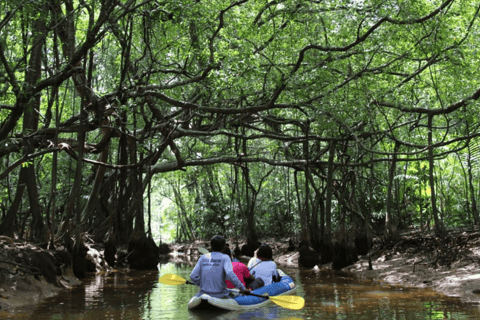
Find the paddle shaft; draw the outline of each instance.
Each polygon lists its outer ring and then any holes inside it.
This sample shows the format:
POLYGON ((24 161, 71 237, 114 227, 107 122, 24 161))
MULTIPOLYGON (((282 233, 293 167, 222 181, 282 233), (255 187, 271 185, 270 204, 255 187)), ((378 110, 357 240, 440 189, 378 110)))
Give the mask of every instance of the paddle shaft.
POLYGON ((251 292, 246 295, 250 295, 262 298, 268 299, 272 298, 270 296, 266 296, 252 293, 251 292))

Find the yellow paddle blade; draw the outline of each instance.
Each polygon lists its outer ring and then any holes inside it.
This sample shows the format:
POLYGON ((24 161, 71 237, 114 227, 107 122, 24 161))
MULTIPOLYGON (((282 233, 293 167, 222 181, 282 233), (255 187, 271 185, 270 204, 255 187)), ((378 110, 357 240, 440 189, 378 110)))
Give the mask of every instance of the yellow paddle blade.
POLYGON ((305 304, 303 297, 297 296, 276 296, 274 297, 269 297, 270 300, 276 304, 282 307, 293 310, 299 310, 303 308, 305 304))
POLYGON ((206 254, 210 253, 208 249, 201 247, 199 247, 198 250, 201 254, 206 254))
POLYGON ((187 280, 177 275, 173 274, 164 274, 159 280, 161 283, 169 285, 179 285, 184 284, 188 281, 187 280))

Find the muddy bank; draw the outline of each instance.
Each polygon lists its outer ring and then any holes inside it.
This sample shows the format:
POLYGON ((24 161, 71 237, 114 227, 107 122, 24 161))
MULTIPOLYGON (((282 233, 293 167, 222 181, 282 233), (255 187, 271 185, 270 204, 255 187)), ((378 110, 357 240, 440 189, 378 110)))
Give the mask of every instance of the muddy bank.
MULTIPOLYGON (((420 288, 431 288, 440 293, 453 297, 458 297, 467 302, 480 303, 480 233, 475 230, 464 231, 460 230, 451 230, 445 238, 439 238, 432 232, 421 232, 413 230, 402 234, 398 240, 388 244, 377 241, 369 255, 362 257, 357 263, 343 269, 343 271, 351 272, 359 277, 376 280, 389 284, 420 288), (371 260, 371 270, 369 265, 371 260)), ((324 265, 320 268, 329 268, 329 265, 324 265)))
POLYGON ((69 237, 60 238, 52 245, 52 249, 48 249, 48 244, 37 245, 5 236, 0 236, 0 309, 6 309, 35 304, 45 299, 59 294, 63 290, 68 290, 82 283, 81 279, 97 272, 107 272, 125 269, 150 270, 156 270, 160 259, 159 255, 170 250, 166 245, 157 246, 152 239, 134 239, 127 245, 117 247, 111 243, 95 243, 90 235, 84 233, 79 247, 75 246, 74 240, 69 237))
POLYGON ((3 310, 7 310, 13 307, 35 304, 46 298, 54 296, 58 294, 63 290, 72 288, 82 282, 74 275, 70 254, 60 251, 46 250, 32 244, 7 237, 1 235, 0 240, 0 308, 3 310))

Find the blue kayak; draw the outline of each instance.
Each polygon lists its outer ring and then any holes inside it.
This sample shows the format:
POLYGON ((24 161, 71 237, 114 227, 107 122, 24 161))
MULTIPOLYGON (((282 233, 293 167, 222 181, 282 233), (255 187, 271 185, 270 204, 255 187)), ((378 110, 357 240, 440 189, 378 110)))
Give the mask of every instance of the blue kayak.
MULTIPOLYGON (((258 308, 270 303, 270 300, 265 298, 248 295, 240 295, 236 289, 232 289, 231 293, 236 296, 232 298, 218 298, 212 297, 208 294, 204 294, 198 297, 196 296, 192 297, 188 304, 188 308, 191 310, 210 310, 215 309, 232 311, 245 310, 250 310, 253 308, 258 308)), ((260 295, 267 294, 270 296, 290 295, 296 291, 296 286, 292 278, 279 269, 277 269, 281 278, 281 282, 275 282, 269 285, 252 291, 252 293, 260 295)))

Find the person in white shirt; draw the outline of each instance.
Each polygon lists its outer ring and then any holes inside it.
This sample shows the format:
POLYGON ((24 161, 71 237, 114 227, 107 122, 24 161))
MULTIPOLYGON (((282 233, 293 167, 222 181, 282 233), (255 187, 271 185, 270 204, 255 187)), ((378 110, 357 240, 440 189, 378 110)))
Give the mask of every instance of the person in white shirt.
POLYGON ((251 258, 248 264, 248 268, 251 274, 254 275, 255 279, 250 285, 251 289, 256 289, 260 287, 269 285, 275 282, 280 281, 280 277, 278 273, 276 263, 272 260, 273 254, 271 247, 266 244, 262 244, 259 248, 256 253, 256 257, 251 258))

